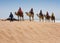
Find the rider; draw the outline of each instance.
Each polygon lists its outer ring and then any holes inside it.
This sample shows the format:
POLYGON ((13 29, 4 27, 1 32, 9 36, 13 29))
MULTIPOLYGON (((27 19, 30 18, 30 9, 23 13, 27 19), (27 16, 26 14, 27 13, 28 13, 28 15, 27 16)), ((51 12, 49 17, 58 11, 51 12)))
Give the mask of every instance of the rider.
POLYGON ((49 16, 49 13, 47 11, 46 16, 49 16))
POLYGON ((51 16, 53 17, 54 15, 53 11, 51 16))
POLYGON ((18 11, 19 14, 23 14, 23 12, 21 8, 21 6, 18 11))
POLYGON ((13 15, 11 11, 9 17, 10 17, 10 21, 13 21, 13 15))
POLYGON ((33 9, 32 7, 29 13, 34 14, 33 9))
POLYGON ((51 16, 54 20, 55 18, 53 11, 51 16))
POLYGON ((42 11, 41 9, 39 15, 42 16, 43 16, 42 11))

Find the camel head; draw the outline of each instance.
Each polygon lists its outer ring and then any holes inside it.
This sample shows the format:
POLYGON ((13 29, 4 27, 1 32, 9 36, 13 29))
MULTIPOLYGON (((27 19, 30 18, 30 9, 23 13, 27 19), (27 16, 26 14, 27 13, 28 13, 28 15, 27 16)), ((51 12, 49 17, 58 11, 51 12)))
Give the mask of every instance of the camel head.
POLYGON ((28 14, 28 12, 24 12, 27 14, 28 14))
POLYGON ((38 14, 35 14, 39 17, 37 18, 41 18, 42 17, 38 14))
POLYGON ((24 12, 26 13, 27 16, 28 14, 28 12, 24 12))
POLYGON ((37 13, 36 15, 39 17, 39 15, 37 13))
POLYGON ((15 15, 19 16, 17 12, 15 12, 15 15))

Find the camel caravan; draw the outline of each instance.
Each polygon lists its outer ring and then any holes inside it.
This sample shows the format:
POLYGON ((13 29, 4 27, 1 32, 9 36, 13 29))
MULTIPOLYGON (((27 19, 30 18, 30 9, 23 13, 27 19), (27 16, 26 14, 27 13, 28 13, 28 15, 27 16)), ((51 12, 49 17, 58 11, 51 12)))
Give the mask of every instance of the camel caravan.
MULTIPOLYGON (((51 15, 51 17, 47 11, 46 14, 43 14, 41 9, 39 14, 36 14, 36 15, 39 19, 39 21, 51 21, 55 22, 55 17, 53 12, 51 15)), ((24 22, 24 15, 22 10, 21 7, 20 7, 16 13, 15 11, 15 15, 18 17, 18 21, 19 21, 23 20, 24 22)), ((29 12, 25 12, 25 14, 29 17, 29 21, 33 21, 34 19, 34 12, 32 7, 31 10, 29 12)), ((13 15, 11 11, 10 13, 10 17, 9 15, 10 19, 9 18, 6 20, 11 20, 12 21, 17 19, 13 19, 13 15)))
POLYGON ((43 14, 41 9, 39 14, 37 14, 37 15, 39 19, 39 21, 45 21, 43 20, 47 21, 51 21, 55 22, 55 18, 54 13, 52 13, 51 17, 47 11, 46 14, 43 14))

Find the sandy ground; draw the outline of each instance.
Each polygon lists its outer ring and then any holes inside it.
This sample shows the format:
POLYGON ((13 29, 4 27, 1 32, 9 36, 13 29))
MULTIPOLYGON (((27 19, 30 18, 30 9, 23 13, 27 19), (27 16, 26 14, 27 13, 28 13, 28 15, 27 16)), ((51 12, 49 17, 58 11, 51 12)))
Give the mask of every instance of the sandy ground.
POLYGON ((32 22, 28 21, 18 21, 20 22, 16 21, 12 22, 6 21, 0 21, 0 43, 60 43, 60 23, 56 23, 46 22, 42 22, 30 21, 32 22))

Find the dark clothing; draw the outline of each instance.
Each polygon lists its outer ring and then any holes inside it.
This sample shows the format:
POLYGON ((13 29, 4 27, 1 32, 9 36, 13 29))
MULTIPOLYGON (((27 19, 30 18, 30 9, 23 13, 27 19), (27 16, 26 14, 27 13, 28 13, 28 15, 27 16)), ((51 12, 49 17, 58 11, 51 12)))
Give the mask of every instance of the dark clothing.
POLYGON ((38 14, 41 16, 43 16, 43 14, 41 13, 38 14))
POLYGON ((51 17, 53 21, 55 18, 56 17, 52 15, 51 17))
POLYGON ((30 12, 31 14, 35 14, 31 11, 30 12))
POLYGON ((42 11, 41 9, 39 15, 42 16, 43 16, 42 11))
POLYGON ((29 13, 34 14, 33 9, 32 7, 29 13))
POLYGON ((9 16, 10 17, 10 21, 13 21, 13 14, 11 12, 9 16))
POLYGON ((9 14, 11 15, 8 17, 13 18, 13 14, 9 14))
POLYGON ((47 19, 48 18, 50 17, 48 11, 46 14, 47 19))

